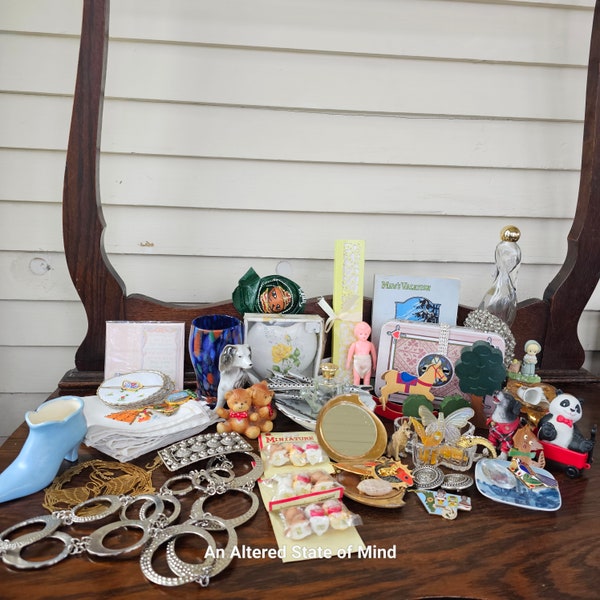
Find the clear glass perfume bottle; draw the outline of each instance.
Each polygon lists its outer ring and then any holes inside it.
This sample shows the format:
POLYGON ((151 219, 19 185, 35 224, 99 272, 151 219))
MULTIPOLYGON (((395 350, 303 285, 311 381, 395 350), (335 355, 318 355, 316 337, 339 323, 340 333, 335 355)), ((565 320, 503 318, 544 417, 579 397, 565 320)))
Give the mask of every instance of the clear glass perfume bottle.
POLYGON ((321 363, 321 374, 314 379, 314 385, 301 391, 301 396, 307 403, 316 416, 322 407, 330 400, 344 391, 344 376, 343 372, 339 372, 337 365, 330 363, 321 363))
POLYGON ((501 319, 510 326, 516 317, 517 305, 516 279, 521 260, 521 251, 517 242, 520 238, 520 231, 517 227, 510 225, 503 228, 500 236, 501 240, 496 247, 495 256, 496 269, 493 283, 484 296, 478 308, 485 310, 501 319))

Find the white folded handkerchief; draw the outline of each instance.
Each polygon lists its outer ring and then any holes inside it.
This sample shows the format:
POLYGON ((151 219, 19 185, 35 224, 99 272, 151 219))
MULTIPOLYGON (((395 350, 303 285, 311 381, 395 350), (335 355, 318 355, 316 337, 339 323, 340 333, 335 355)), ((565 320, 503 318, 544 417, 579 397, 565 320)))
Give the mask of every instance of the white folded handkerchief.
POLYGON ((130 423, 106 417, 118 411, 102 402, 97 396, 84 397, 84 414, 87 420, 88 428, 84 443, 124 463, 146 453, 158 449, 199 433, 218 420, 217 416, 205 403, 191 400, 182 404, 174 414, 168 416, 159 412, 150 411, 150 419, 130 423))

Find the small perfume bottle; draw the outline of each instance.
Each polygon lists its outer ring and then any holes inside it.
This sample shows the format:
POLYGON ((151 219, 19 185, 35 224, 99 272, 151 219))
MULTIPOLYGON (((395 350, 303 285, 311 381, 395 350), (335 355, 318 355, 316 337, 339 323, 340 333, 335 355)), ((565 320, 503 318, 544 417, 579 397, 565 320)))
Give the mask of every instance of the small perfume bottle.
POLYGON ((339 384, 336 377, 338 369, 337 365, 330 363, 322 363, 320 368, 321 372, 321 376, 317 377, 317 383, 318 387, 323 389, 324 392, 328 395, 332 393, 337 396, 339 384))
POLYGON ((495 254, 496 269, 493 283, 484 296, 479 306, 479 310, 485 310, 499 318, 509 326, 514 322, 517 310, 517 301, 516 282, 517 272, 521 262, 521 251, 517 242, 520 238, 520 231, 517 227, 510 225, 503 228, 500 235, 501 240, 496 247, 495 254))
POLYGON ((338 366, 331 363, 321 363, 321 374, 315 378, 313 386, 305 389, 301 391, 301 395, 310 407, 313 413, 317 414, 326 403, 333 398, 343 393, 343 382, 338 374, 338 366))

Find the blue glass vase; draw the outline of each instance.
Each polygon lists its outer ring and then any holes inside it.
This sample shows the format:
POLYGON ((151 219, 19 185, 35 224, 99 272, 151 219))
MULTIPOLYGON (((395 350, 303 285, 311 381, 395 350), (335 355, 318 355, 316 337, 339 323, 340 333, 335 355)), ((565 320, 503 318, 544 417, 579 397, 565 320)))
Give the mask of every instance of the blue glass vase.
POLYGON ((243 327, 241 322, 238 318, 221 314, 202 315, 193 320, 190 328, 189 341, 189 351, 192 364, 196 375, 198 390, 198 395, 208 402, 212 406, 216 403, 217 393, 220 378, 219 365, 219 358, 226 345, 243 343, 243 327))

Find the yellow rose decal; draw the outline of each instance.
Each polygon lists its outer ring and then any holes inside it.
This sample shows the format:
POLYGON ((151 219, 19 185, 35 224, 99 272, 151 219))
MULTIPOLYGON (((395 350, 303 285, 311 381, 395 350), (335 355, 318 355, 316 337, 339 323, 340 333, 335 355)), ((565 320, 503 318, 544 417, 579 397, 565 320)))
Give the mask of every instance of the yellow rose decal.
POLYGON ((301 357, 299 348, 295 348, 291 345, 283 343, 279 343, 271 347, 273 366, 272 370, 276 373, 285 374, 293 368, 299 366, 301 357))
POLYGON ((286 345, 282 343, 278 343, 272 347, 272 357, 273 363, 280 363, 291 355, 293 350, 292 346, 286 345))

